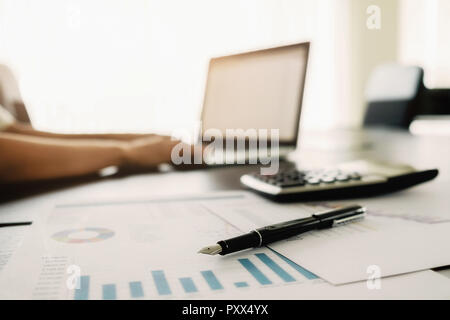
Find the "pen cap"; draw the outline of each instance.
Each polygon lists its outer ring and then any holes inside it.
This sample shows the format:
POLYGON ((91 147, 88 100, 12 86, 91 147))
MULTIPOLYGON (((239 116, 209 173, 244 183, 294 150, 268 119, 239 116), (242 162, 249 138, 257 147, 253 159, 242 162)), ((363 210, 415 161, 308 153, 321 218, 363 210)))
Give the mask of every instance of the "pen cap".
POLYGON ((332 227, 336 220, 346 219, 355 216, 355 217, 365 213, 365 209, 358 205, 351 205, 353 206, 348 206, 337 209, 330 210, 322 213, 314 214, 313 217, 320 220, 320 225, 319 229, 332 227))

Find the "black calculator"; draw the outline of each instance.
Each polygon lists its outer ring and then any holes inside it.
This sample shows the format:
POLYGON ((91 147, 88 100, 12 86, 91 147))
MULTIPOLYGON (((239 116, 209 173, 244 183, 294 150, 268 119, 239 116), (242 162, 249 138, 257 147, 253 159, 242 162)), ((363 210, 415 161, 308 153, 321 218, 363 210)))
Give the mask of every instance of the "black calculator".
POLYGON ((294 169, 282 170, 272 175, 263 175, 258 172, 244 175, 240 179, 242 184, 252 190, 266 197, 276 201, 296 201, 325 200, 349 198, 366 197, 397 191, 434 179, 438 174, 438 169, 417 170, 410 166, 377 162, 364 160, 360 160, 328 168, 304 170, 294 169))

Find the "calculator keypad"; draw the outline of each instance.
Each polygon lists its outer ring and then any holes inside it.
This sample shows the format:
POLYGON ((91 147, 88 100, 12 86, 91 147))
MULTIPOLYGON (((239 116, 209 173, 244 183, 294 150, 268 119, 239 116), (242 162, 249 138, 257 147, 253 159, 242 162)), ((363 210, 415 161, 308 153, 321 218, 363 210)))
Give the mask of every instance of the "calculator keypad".
POLYGON ((280 172, 274 175, 264 175, 256 174, 252 176, 257 179, 268 184, 284 188, 304 186, 310 185, 311 186, 323 184, 328 184, 343 183, 353 181, 361 180, 361 175, 356 172, 344 172, 340 170, 318 170, 304 171, 292 170, 290 171, 280 172))

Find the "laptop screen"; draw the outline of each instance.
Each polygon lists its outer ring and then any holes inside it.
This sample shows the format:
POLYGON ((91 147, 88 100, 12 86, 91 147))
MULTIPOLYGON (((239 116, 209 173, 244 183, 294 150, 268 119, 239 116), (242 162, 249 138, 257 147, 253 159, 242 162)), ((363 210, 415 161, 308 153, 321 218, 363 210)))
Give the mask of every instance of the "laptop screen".
POLYGON ((225 137, 225 129, 269 129, 279 129, 280 143, 295 145, 297 140, 299 121, 305 78, 309 48, 309 43, 302 43, 293 45, 216 58, 213 58, 210 62, 202 115, 202 131, 212 128, 220 130, 225 137))

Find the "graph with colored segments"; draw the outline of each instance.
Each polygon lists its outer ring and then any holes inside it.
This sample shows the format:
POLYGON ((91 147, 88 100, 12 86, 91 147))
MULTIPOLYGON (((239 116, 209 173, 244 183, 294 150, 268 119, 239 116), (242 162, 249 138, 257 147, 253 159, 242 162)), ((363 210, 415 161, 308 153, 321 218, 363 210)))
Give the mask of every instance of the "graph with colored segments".
POLYGON ((119 283, 123 287, 128 286, 128 290, 121 290, 119 295, 116 283, 108 283, 100 284, 93 288, 90 283, 91 275, 81 275, 79 288, 75 289, 73 299, 78 300, 87 300, 94 297, 105 300, 126 299, 152 299, 169 298, 173 296, 187 298, 205 294, 209 292, 222 293, 229 289, 240 289, 247 290, 252 287, 257 287, 261 288, 273 286, 287 285, 291 283, 304 283, 313 280, 322 282, 317 276, 283 256, 267 249, 268 252, 250 253, 244 258, 236 259, 243 268, 238 272, 234 272, 234 280, 228 276, 222 279, 223 271, 201 270, 196 273, 200 276, 196 279, 187 276, 177 277, 171 273, 170 275, 163 270, 149 270, 151 277, 146 281, 131 281, 119 283))
MULTIPOLYGON (((237 293, 247 293, 250 297, 257 290, 282 286, 322 283, 313 273, 267 247, 249 250, 225 256, 209 256, 196 253, 205 245, 236 236, 248 231, 240 229, 231 221, 215 213, 215 208, 231 205, 239 207, 250 200, 241 194, 235 197, 228 194, 223 197, 218 196, 166 201, 131 201, 92 203, 56 206, 47 219, 44 230, 47 234, 42 243, 26 243, 25 248, 29 253, 27 259, 35 261, 33 271, 16 280, 31 299, 115 300, 120 299, 230 299, 237 293)), ((299 210, 299 217, 309 213, 299 210)))
MULTIPOLYGON (((209 244, 240 235, 257 227, 308 216, 317 211, 317 206, 311 207, 305 204, 282 205, 278 207, 246 192, 239 192, 237 196, 229 192, 224 196, 219 195, 158 200, 118 200, 57 205, 39 221, 39 227, 31 229, 0 275, 0 286, 13 289, 0 291, 1 299, 61 299, 76 300, 175 299, 242 300, 255 299, 368 298, 396 298, 407 289, 412 299, 427 297, 426 291, 439 298, 448 296, 448 287, 432 271, 386 278, 383 283, 383 290, 367 290, 366 280, 336 287, 316 276, 334 269, 335 263, 325 254, 316 253, 321 244, 327 247, 321 251, 329 253, 331 245, 334 253, 347 246, 335 245, 344 239, 346 243, 353 243, 355 238, 374 238, 379 235, 378 228, 395 227, 395 218, 387 224, 382 218, 368 216, 367 221, 325 231, 308 233, 302 240, 296 237, 282 243, 221 256, 198 255, 198 250, 209 244), (327 258, 329 263, 313 263, 318 256, 322 259, 327 258)), ((3 239, 13 247, 19 242, 16 234, 9 234, 3 239)), ((348 269, 338 268, 341 273, 348 269)))

